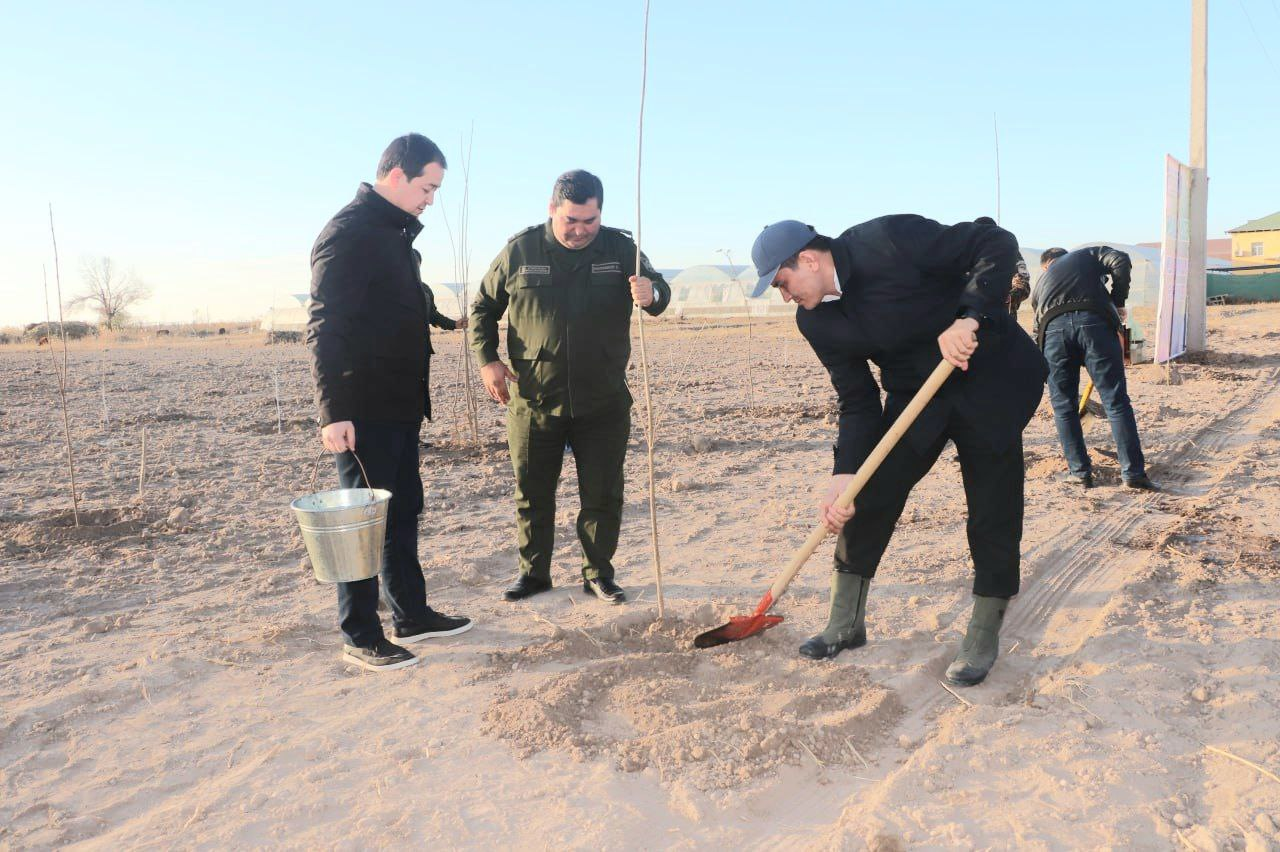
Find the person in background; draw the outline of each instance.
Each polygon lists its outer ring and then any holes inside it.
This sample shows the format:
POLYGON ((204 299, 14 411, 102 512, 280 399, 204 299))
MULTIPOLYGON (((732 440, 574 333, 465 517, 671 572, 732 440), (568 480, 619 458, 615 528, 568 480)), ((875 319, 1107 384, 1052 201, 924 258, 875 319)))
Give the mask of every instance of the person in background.
MULTIPOLYGON (((1010 315, 1016 320, 1019 307, 1030 296, 1030 274, 1025 260, 1020 251, 1016 262, 1007 304, 1010 315)), ((982 216, 974 220, 975 224, 996 225, 996 221, 992 217, 982 216)))
POLYGON ((1132 405, 1127 390, 1122 345, 1118 334, 1128 314, 1125 305, 1130 286, 1131 262, 1128 253, 1103 245, 1069 251, 1057 247, 1046 250, 1041 257, 1042 274, 1031 297, 1035 320, 1036 337, 1049 365, 1049 391, 1057 432, 1069 467, 1064 479, 1087 489, 1095 486, 1092 465, 1085 445, 1079 410, 1079 377, 1081 366, 1086 368, 1097 390, 1115 440, 1122 479, 1127 488, 1154 491, 1160 487, 1148 477, 1132 405), (1103 283, 1110 278, 1110 289, 1103 283))

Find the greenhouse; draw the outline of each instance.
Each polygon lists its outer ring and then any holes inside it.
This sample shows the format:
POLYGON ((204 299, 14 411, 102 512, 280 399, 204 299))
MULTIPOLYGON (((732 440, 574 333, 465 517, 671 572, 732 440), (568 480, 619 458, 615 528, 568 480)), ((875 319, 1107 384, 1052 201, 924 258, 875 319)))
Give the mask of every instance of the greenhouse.
POLYGON ((785 303, 776 289, 771 289, 759 298, 748 298, 759 276, 752 266, 706 265, 687 267, 668 279, 672 292, 671 312, 678 317, 744 316, 753 315, 787 314, 794 311, 794 305, 785 303))

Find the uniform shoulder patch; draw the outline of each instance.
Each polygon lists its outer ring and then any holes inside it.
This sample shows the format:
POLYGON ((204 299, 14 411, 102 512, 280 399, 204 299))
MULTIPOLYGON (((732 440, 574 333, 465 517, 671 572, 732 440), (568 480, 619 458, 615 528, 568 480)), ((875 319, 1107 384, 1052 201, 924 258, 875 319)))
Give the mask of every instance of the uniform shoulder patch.
POLYGON ((508 243, 513 242, 526 235, 536 230, 542 229, 545 226, 540 224, 538 225, 533 225, 525 228, 513 235, 508 239, 508 243))
POLYGON ((630 239, 634 239, 632 232, 628 230, 620 228, 608 226, 602 226, 602 229, 614 233, 620 234, 630 239))

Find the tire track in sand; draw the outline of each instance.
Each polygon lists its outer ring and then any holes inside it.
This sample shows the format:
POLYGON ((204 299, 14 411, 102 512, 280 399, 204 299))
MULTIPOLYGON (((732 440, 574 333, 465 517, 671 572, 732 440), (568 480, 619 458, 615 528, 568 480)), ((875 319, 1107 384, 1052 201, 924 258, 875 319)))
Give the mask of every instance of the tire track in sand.
MULTIPOLYGON (((1125 578, 1124 564, 1108 555, 1158 516, 1150 510, 1163 496, 1190 497, 1209 491, 1215 478, 1195 475, 1194 467, 1213 459, 1229 447, 1249 442, 1272 419, 1268 414, 1258 415, 1265 402, 1280 403, 1280 367, 1258 377, 1245 400, 1157 458, 1167 490, 1160 493, 1117 491, 1077 523, 1071 524, 1027 551, 1023 561, 1036 566, 1011 608, 1002 637, 1002 657, 1016 641, 1030 650, 1045 641, 1047 628, 1054 616, 1069 608, 1098 613, 1125 578)), ((926 738, 932 716, 957 701, 937 683, 954 653, 951 642, 932 651, 892 686, 903 696, 920 696, 902 720, 897 730, 911 745, 886 744, 862 775, 874 776, 880 767, 896 767, 883 777, 852 791, 845 785, 799 785, 794 793, 771 800, 769 809, 775 818, 785 814, 785 826, 773 826, 798 845, 817 838, 845 808, 850 796, 855 797, 860 807, 869 807, 919 768, 912 758, 926 738)), ((1027 678, 1044 676, 1044 666, 1037 666, 1017 675, 1015 682, 1002 682, 997 673, 991 684, 959 693, 974 704, 1001 704, 1015 699, 1027 678)), ((1095 619, 1081 619, 1053 639, 1055 645, 1069 647, 1068 653, 1049 656, 1046 665, 1059 667, 1085 640, 1095 627, 1095 619)), ((747 850, 775 848, 777 833, 746 845, 747 850)))

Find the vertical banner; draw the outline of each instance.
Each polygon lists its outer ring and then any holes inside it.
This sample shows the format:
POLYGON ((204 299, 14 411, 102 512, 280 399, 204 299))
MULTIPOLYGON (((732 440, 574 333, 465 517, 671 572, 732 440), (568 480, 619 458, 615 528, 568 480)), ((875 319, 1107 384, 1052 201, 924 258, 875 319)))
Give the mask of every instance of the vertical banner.
POLYGON ((1187 292, 1190 246, 1191 169, 1171 156, 1167 156, 1164 207, 1164 225, 1161 250, 1160 287, 1157 317, 1157 335, 1154 363, 1163 363, 1182 355, 1186 351, 1187 331, 1187 292))

